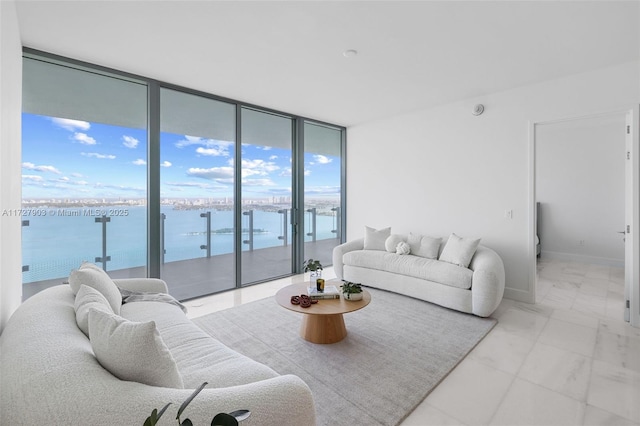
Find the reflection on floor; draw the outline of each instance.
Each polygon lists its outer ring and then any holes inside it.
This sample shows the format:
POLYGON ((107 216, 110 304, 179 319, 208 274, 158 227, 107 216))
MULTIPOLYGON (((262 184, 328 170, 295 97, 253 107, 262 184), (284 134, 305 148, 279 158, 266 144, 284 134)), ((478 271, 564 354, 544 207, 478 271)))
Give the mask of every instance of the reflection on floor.
MULTIPOLYGON (((633 328, 623 321, 623 269, 604 266, 554 261, 540 261, 538 268, 537 304, 533 305, 505 299, 493 316, 500 322, 490 333, 426 399, 401 425, 411 425, 640 425, 640 329, 633 328)), ((191 318, 274 295, 278 289, 302 278, 297 276, 257 285, 187 302, 191 318)), ((333 270, 324 270, 324 278, 334 278, 333 270)))

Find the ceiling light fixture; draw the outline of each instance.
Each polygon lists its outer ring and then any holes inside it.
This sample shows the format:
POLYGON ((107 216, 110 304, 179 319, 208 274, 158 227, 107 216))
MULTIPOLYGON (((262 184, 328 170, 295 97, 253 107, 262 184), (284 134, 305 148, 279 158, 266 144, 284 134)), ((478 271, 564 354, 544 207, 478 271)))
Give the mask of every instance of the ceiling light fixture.
POLYGON ((351 58, 357 56, 358 52, 356 50, 350 49, 349 50, 345 50, 343 53, 343 56, 347 58, 351 58))

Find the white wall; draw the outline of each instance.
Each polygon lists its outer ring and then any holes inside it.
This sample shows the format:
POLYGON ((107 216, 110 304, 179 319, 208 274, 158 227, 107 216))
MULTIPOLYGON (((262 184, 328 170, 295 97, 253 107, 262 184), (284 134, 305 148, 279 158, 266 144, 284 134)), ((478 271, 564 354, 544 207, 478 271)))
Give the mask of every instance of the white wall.
POLYGON ((618 231, 625 231, 625 115, 621 113, 613 116, 599 116, 552 123, 546 123, 536 126, 536 199, 541 203, 538 232, 541 240, 542 256, 567 259, 579 261, 623 266, 625 253, 623 237, 618 231))
POLYGON ((452 232, 469 237, 481 237, 484 244, 496 250, 504 260, 506 272, 506 297, 531 302, 530 276, 529 215, 534 212, 530 202, 530 155, 529 124, 533 122, 626 109, 640 102, 639 61, 485 96, 348 128, 347 171, 348 210, 347 223, 348 240, 363 235, 365 225, 376 227, 392 226, 392 232, 416 232, 446 237, 452 232), (475 103, 485 104, 484 115, 474 116, 470 113, 475 103), (513 219, 505 219, 505 210, 513 210, 513 219))
POLYGON ((10 210, 19 209, 21 205, 21 129, 22 65, 22 49, 14 1, 2 0, 0 4, 0 332, 4 327, 6 321, 21 301, 22 289, 20 240, 21 236, 21 217, 11 214, 10 210))

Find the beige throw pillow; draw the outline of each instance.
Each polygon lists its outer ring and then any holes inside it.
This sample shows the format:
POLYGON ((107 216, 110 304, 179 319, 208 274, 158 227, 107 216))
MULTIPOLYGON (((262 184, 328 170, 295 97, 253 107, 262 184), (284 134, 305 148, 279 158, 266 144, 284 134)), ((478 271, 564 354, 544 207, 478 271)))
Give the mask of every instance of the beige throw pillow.
POLYGON ((152 386, 172 388, 184 388, 183 381, 174 359, 160 335, 154 321, 141 323, 133 322, 114 314, 91 309, 89 315, 89 331, 91 344, 95 355, 100 364, 115 376, 122 380, 138 382, 152 386))
POLYGON ((98 291, 91 287, 85 285, 81 285, 76 297, 74 306, 76 315, 76 321, 78 326, 88 338, 89 336, 89 311, 92 309, 97 309, 109 313, 114 313, 110 305, 104 296, 98 291))

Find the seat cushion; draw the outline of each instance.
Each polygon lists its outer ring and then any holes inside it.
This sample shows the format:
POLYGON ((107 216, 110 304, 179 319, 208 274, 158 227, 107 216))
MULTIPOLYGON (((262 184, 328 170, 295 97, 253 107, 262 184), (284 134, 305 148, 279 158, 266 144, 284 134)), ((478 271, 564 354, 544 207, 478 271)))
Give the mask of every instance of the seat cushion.
POLYGON ((415 277, 462 289, 470 289, 472 280, 473 273, 470 269, 449 263, 412 255, 402 255, 374 250, 356 250, 344 254, 343 259, 344 264, 347 265, 387 271, 393 273, 415 277))
POLYGON ((183 380, 185 388, 196 388, 205 381, 209 382, 208 388, 220 388, 247 384, 279 376, 276 372, 270 368, 229 348, 204 332, 186 317, 182 310, 173 305, 159 302, 134 302, 123 304, 122 309, 122 315, 133 321, 143 321, 154 320, 162 338, 172 354, 175 360, 183 380))

